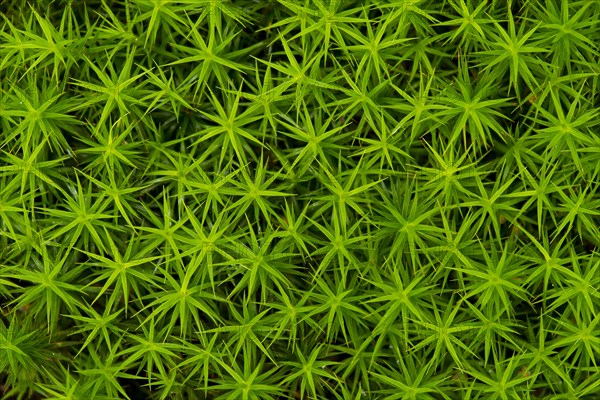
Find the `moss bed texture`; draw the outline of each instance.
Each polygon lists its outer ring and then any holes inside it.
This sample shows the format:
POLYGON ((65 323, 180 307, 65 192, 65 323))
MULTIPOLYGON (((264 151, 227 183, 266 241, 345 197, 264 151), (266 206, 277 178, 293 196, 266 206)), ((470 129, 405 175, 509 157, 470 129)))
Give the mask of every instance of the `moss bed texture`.
POLYGON ((5 399, 134 399, 515 400, 599 400, 600 392, 600 0, 560 0, 0 0, 0 398, 5 399))

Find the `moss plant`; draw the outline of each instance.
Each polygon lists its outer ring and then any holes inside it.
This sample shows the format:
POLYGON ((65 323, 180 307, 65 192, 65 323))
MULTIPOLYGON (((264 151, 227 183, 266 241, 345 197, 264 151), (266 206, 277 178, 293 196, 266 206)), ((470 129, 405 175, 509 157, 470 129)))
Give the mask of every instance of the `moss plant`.
POLYGON ((0 2, 0 395, 4 399, 341 399, 500 399, 600 399, 600 17, 599 0, 363 0, 9 0, 0 2))

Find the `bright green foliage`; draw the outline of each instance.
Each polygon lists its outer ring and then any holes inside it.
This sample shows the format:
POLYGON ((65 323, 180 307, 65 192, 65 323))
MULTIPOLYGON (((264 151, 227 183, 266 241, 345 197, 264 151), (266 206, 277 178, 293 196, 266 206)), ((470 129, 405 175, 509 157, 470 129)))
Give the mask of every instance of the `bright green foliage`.
POLYGON ((498 399, 598 400, 600 393, 600 6, 599 0, 10 0, 0 1, 0 399, 272 399, 401 400, 498 399))

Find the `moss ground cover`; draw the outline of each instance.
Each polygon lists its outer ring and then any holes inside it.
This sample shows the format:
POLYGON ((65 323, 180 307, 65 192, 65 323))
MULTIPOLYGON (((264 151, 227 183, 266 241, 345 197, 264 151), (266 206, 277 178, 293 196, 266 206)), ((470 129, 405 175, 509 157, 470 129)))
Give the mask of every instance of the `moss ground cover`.
POLYGON ((497 1, 445 0, 82 0, 0 1, 0 395, 6 399, 588 399, 600 399, 600 84, 600 1, 543 0, 497 1))

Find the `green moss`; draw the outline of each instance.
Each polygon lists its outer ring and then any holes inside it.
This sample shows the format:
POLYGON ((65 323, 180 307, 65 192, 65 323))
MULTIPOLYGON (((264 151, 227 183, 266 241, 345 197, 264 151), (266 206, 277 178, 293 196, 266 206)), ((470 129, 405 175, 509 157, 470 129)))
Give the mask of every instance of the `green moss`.
POLYGON ((347 0, 207 1, 23 1, 2 1, 0 31, 0 393, 4 398, 101 399, 597 399, 600 395, 600 303, 599 84, 600 3, 596 1, 347 0))

